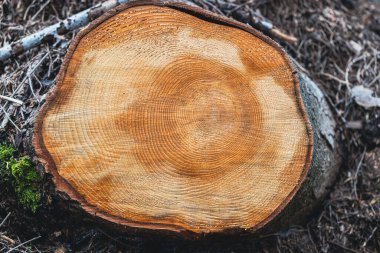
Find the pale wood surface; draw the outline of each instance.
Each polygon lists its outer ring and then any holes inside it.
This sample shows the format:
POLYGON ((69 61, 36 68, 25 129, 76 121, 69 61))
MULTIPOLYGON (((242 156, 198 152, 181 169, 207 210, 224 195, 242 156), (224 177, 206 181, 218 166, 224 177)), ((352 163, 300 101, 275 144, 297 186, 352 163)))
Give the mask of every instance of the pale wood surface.
POLYGON ((238 28, 212 22, 169 7, 146 5, 130 7, 92 27, 73 47, 55 90, 54 99, 50 99, 40 120, 41 128, 37 130, 37 151, 53 172, 58 188, 80 201, 85 209, 111 221, 136 227, 197 232, 218 232, 232 228, 250 229, 259 227, 277 214, 292 198, 306 174, 310 164, 312 143, 311 130, 300 99, 298 81, 286 55, 269 40, 238 28))

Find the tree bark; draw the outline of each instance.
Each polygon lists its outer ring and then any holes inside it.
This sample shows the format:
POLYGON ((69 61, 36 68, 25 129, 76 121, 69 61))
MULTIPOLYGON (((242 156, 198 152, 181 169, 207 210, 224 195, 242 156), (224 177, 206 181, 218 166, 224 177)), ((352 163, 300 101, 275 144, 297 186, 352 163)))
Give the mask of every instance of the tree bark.
POLYGON ((264 233, 274 232, 280 229, 285 229, 292 225, 296 225, 305 223, 307 218, 311 216, 326 198, 334 184, 342 163, 342 148, 340 143, 336 134, 336 122, 329 105, 324 95, 318 85, 314 82, 302 71, 298 70, 298 74, 300 82, 300 88, 302 97, 313 131, 314 146, 312 162, 307 176, 302 186, 288 206, 282 211, 280 215, 259 232, 264 233))

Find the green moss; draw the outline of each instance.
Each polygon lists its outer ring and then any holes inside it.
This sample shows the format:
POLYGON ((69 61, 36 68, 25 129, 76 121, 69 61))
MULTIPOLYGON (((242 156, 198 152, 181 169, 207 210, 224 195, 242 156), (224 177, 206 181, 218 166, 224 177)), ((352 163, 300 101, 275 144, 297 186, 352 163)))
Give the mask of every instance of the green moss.
POLYGON ((23 157, 22 157, 18 160, 12 163, 11 168, 11 172, 14 178, 19 181, 36 182, 40 181, 41 180, 40 176, 36 170, 32 168, 31 163, 29 159, 29 157, 25 156, 23 157))
POLYGON ((14 190, 17 195, 19 202, 24 206, 34 212, 35 212, 40 205, 41 196, 39 188, 39 184, 42 179, 40 175, 36 170, 33 165, 28 156, 24 156, 17 159, 13 156, 16 153, 14 148, 8 145, 0 145, 0 175, 2 180, 8 182, 12 185, 14 190))
POLYGON ((15 149, 12 147, 8 145, 0 145, 0 176, 2 180, 8 180, 11 175, 11 169, 10 171, 11 163, 12 165, 14 159, 13 156, 15 152, 15 149))
POLYGON ((15 151, 14 148, 8 145, 0 145, 0 162, 6 161, 11 159, 12 158, 15 151))
POLYGON ((40 205, 41 196, 38 190, 31 188, 32 187, 19 186, 16 190, 20 203, 31 210, 32 212, 36 212, 36 211, 40 205))

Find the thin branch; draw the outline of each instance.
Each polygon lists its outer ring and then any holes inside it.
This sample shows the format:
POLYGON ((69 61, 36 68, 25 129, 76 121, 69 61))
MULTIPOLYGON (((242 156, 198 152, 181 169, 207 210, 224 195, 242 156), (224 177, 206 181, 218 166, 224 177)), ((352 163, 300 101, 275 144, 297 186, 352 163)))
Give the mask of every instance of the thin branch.
POLYGON ((5 235, 1 234, 0 237, 0 239, 2 239, 6 241, 12 245, 16 244, 16 241, 9 237, 5 235))
POLYGON ((329 243, 334 245, 346 251, 354 253, 358 253, 358 252, 352 249, 346 247, 338 243, 331 241, 329 241, 329 243))
POLYGON ((1 228, 3 224, 4 224, 11 214, 10 211, 0 224, 0 226, 1 228))
POLYGON ((5 253, 9 253, 28 243, 40 238, 42 236, 38 236, 36 237, 35 237, 18 245, 17 246, 12 248, 5 253))
POLYGON ((1 95, 0 94, 0 99, 2 99, 15 103, 19 105, 22 105, 23 103, 23 101, 13 98, 1 95))
POLYGON ((359 171, 362 165, 363 160, 366 152, 366 147, 365 147, 359 162, 356 169, 354 177, 353 189, 354 189, 355 196, 358 200, 357 187, 357 182, 359 171))
POLYGON ((10 117, 10 116, 5 110, 3 106, 2 108, 1 108, 3 112, 6 117, 18 131, 21 132, 21 130, 10 117))
POLYGON ((25 37, 11 44, 9 44, 0 49, 0 61, 4 61, 8 59, 13 56, 20 54, 30 49, 38 46, 45 41, 52 38, 59 40, 59 36, 67 33, 68 32, 84 26, 104 13, 109 10, 121 4, 130 1, 128 0, 108 0, 108 1, 101 3, 81 12, 78 13, 68 18, 61 22, 55 24, 35 33, 25 37))

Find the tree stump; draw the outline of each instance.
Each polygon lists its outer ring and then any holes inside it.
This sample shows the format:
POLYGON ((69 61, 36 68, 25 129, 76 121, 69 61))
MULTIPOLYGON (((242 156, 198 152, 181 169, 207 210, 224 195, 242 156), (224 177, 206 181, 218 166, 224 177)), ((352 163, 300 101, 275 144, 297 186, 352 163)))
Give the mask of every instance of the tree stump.
MULTIPOLYGON (((34 144, 38 155, 52 176, 58 190, 68 194, 70 198, 80 203, 84 210, 114 223, 136 228, 198 234, 248 230, 254 231, 271 221, 281 213, 302 186, 302 195, 311 200, 310 194, 320 187, 316 174, 334 176, 336 158, 324 163, 314 159, 311 167, 313 149, 333 153, 328 143, 320 140, 320 121, 314 121, 314 137, 318 141, 313 143, 313 132, 301 98, 300 85, 297 72, 283 50, 273 41, 250 27, 200 9, 177 3, 135 2, 118 7, 92 23, 77 35, 62 65, 55 90, 50 95, 37 120, 34 144)), ((318 106, 306 98, 308 106, 318 106)), ((308 113, 313 116, 312 109, 308 107, 308 113)))

